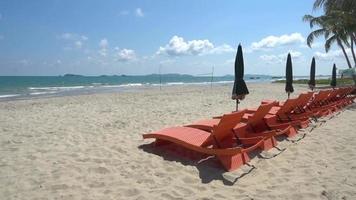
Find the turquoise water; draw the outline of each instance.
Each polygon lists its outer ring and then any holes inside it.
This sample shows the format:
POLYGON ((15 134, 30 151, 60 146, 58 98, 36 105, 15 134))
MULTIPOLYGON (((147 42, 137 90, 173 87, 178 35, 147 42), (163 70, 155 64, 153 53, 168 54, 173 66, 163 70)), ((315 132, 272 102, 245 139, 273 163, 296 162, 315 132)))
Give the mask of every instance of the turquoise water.
MULTIPOLYGON (((212 80, 214 84, 232 83, 234 78, 233 76, 224 76, 214 77, 213 80, 208 76, 196 76, 172 74, 158 75, 152 74, 154 75, 136 76, 82 76, 76 75, 54 76, 0 76, 0 100, 9 99, 19 99, 43 96, 55 96, 76 94, 85 93, 110 92, 115 91, 121 91, 140 88, 141 87, 158 87, 162 84, 162 87, 173 85, 196 84, 210 84, 212 80)), ((271 81, 272 77, 268 76, 254 75, 246 75, 245 78, 247 82, 256 82, 271 81)))

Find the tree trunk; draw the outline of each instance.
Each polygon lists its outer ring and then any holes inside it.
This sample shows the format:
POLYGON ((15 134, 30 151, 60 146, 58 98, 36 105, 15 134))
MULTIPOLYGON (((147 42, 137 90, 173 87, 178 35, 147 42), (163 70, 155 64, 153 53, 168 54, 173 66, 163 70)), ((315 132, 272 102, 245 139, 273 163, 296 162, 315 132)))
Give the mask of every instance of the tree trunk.
POLYGON ((337 40, 338 44, 341 48, 346 59, 347 63, 350 69, 351 68, 352 68, 351 64, 346 52, 344 47, 340 39, 338 38, 337 40))
POLYGON ((352 33, 350 34, 351 36, 351 50, 354 62, 354 67, 356 67, 356 58, 354 50, 354 46, 355 40, 356 39, 354 35, 352 33))

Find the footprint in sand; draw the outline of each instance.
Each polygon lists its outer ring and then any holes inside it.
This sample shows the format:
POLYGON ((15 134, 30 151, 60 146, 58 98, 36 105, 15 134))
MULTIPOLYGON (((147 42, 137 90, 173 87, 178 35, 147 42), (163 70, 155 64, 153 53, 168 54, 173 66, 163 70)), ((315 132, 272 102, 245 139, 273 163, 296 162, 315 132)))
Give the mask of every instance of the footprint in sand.
POLYGON ((106 169, 108 168, 102 167, 98 167, 96 168, 89 168, 89 172, 92 172, 101 174, 105 174, 110 173, 110 170, 106 169))
POLYGON ((135 196, 140 194, 140 191, 138 189, 134 188, 132 188, 124 190, 123 195, 126 197, 130 197, 135 196))
POLYGON ((61 184, 57 185, 54 185, 50 187, 52 190, 64 190, 69 188, 69 186, 65 184, 61 184))
POLYGON ((176 188, 175 186, 176 191, 177 191, 181 194, 185 196, 188 196, 194 193, 193 192, 191 189, 184 187, 177 186, 176 188))
POLYGON ((183 182, 187 184, 197 183, 198 181, 199 180, 192 178, 194 177, 186 176, 182 178, 183 182))
POLYGON ((30 160, 36 160, 38 158, 36 156, 32 155, 27 155, 29 156, 25 156, 30 160))
POLYGON ((280 171, 282 171, 284 173, 289 173, 293 170, 286 168, 281 168, 280 171))
POLYGON ((163 199, 174 200, 182 199, 184 198, 175 197, 170 194, 166 193, 162 193, 161 196, 163 199))
POLYGON ((105 183, 104 182, 100 182, 94 181, 96 182, 93 182, 87 185, 91 188, 100 188, 105 186, 105 183))

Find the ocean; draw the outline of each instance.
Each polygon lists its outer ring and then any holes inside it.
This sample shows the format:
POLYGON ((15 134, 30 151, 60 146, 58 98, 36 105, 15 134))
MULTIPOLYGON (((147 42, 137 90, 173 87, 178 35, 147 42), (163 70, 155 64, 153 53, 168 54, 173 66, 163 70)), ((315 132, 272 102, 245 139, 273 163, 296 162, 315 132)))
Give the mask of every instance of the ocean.
MULTIPOLYGON (((72 75, 68 74, 63 76, 0 76, 0 101, 35 98, 69 95, 87 94, 109 92, 119 92, 140 90, 140 88, 155 87, 166 87, 174 85, 189 85, 198 84, 202 85, 219 84, 233 84, 234 77, 230 75, 213 77, 213 79, 209 76, 197 76, 174 74, 169 74, 159 75, 157 74, 138 76, 120 75, 122 76, 113 75, 115 76, 90 76, 72 75)), ((270 82, 276 77, 260 75, 245 75, 246 82, 270 82)))

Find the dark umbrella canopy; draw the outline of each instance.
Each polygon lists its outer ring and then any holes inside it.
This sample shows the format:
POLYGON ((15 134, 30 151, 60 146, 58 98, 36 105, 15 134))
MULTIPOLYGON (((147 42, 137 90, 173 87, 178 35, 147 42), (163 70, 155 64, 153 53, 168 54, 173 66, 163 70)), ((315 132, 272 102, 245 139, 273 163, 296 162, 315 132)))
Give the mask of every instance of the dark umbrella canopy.
POLYGON ((239 43, 235 60, 235 79, 233 88, 232 93, 232 99, 236 99, 238 105, 238 101, 244 99, 245 95, 249 94, 249 92, 245 82, 243 78, 244 76, 244 65, 243 56, 242 47, 239 43))
POLYGON ((330 84, 333 88, 336 87, 337 84, 336 79, 336 66, 334 63, 332 71, 332 78, 330 84))
POLYGON ((315 86, 316 82, 315 84, 315 59, 313 56, 310 70, 310 79, 308 83, 309 87, 313 90, 315 86))
POLYGON ((289 97, 291 95, 289 94, 294 92, 293 83, 293 78, 292 63, 291 56, 289 52, 287 59, 286 68, 286 83, 285 90, 288 94, 288 99, 289 97))

